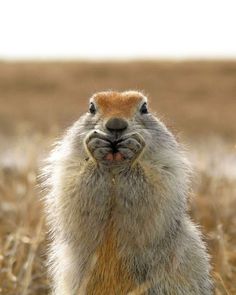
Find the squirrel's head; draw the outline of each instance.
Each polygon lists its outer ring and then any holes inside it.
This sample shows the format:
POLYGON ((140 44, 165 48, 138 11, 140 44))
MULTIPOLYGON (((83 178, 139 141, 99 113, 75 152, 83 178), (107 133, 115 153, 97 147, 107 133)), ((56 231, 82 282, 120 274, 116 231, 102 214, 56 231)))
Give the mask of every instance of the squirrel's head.
POLYGON ((108 92, 101 92, 96 94, 90 99, 89 112, 91 119, 96 121, 97 126, 103 131, 114 135, 118 137, 122 134, 132 131, 134 126, 138 124, 148 114, 148 110, 147 99, 144 95, 139 92, 134 91, 120 92, 108 92))
POLYGON ((107 160, 135 160, 141 156, 148 157, 159 149, 160 154, 163 149, 177 146, 174 138, 161 121, 150 111, 147 97, 140 92, 136 91, 130 91, 120 92, 108 91, 94 94, 90 100, 89 105, 88 112, 81 117, 75 125, 76 135, 84 141, 88 153, 98 161, 107 160))

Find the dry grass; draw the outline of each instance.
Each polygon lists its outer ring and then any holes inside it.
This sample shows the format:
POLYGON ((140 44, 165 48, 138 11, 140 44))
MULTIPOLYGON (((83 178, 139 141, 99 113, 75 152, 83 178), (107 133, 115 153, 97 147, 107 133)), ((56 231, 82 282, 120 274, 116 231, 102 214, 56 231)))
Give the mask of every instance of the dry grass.
POLYGON ((235 146, 236 124, 236 62, 165 63, 135 62, 124 64, 53 63, 49 64, 0 64, 0 213, 0 294, 29 295, 48 294, 48 282, 45 265, 47 244, 44 217, 37 187, 37 176, 40 162, 46 155, 50 145, 62 129, 78 117, 81 112, 85 110, 87 97, 94 91, 110 88, 120 89, 133 88, 145 89, 152 98, 152 107, 171 125, 183 132, 182 136, 189 146, 190 156, 197 172, 194 181, 194 199, 191 206, 191 215, 202 227, 212 258, 217 294, 236 294, 236 150, 235 146))

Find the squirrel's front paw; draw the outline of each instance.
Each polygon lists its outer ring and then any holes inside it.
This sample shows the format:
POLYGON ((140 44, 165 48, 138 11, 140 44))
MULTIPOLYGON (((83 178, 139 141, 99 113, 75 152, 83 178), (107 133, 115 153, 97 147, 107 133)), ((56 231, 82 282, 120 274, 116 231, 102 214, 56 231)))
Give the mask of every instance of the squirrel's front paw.
POLYGON ((131 133, 125 135, 118 140, 116 146, 117 150, 123 155, 124 159, 126 159, 131 161, 134 163, 139 157, 142 153, 144 149, 145 145, 144 139, 142 137, 139 133, 131 133))
POLYGON ((89 133, 85 140, 85 146, 90 156, 94 159, 96 163, 104 164, 122 162, 125 160, 131 161, 133 164, 141 154, 145 146, 144 140, 139 133, 133 133, 127 134, 116 140, 107 134, 103 132, 96 130, 89 133))
POLYGON ((96 162, 100 162, 100 163, 105 160, 106 156, 112 152, 112 149, 111 142, 107 134, 100 131, 96 131, 96 130, 88 134, 88 135, 85 140, 85 146, 89 154, 96 162))

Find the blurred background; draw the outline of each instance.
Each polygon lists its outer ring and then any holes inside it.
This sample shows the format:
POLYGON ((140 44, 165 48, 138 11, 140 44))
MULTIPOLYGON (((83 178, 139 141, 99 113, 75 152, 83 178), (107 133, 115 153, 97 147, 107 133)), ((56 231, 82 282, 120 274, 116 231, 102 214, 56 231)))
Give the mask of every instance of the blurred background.
POLYGON ((201 227, 212 258, 213 271, 216 287, 216 294, 236 294, 236 83, 236 41, 235 37, 236 21, 236 2, 227 0, 171 1, 110 1, 106 0, 90 1, 17 1, 9 0, 0 3, 0 294, 28 295, 48 294, 49 281, 45 267, 47 243, 47 231, 37 179, 42 162, 46 157, 54 141, 61 137, 64 132, 88 107, 88 98, 95 92, 103 90, 121 90, 134 89, 141 90, 150 97, 151 107, 185 146, 194 167, 193 188, 189 209, 192 217, 201 227))

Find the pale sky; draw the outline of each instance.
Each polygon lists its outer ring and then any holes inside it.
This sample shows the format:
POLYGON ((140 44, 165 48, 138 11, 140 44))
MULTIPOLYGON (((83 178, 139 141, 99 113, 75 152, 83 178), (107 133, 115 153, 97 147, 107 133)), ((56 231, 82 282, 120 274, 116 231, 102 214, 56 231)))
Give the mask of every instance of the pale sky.
POLYGON ((82 59, 95 59, 178 58, 236 58, 236 0, 135 0, 120 0, 114 1, 110 0, 85 0, 81 1, 63 0, 0 0, 0 59, 60 59, 64 58, 71 59, 77 58, 82 59))

